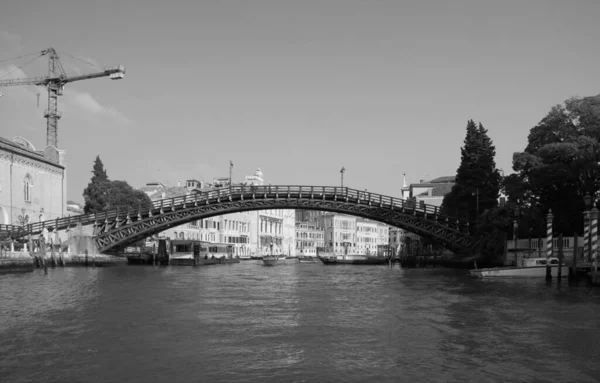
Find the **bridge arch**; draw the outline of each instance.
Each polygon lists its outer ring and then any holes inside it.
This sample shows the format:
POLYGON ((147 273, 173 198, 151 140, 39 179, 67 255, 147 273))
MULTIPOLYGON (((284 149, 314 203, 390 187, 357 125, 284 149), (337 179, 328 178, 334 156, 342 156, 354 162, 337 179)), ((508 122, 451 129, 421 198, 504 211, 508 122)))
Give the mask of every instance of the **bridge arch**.
POLYGON ((116 210, 95 214, 89 214, 36 223, 27 225, 26 230, 29 234, 35 234, 49 227, 63 229, 77 225, 94 225, 94 240, 100 252, 105 252, 115 248, 126 245, 171 228, 196 220, 231 213, 257 210, 278 209, 307 209, 333 212, 366 218, 403 229, 424 236, 434 238, 451 250, 457 252, 471 251, 476 245, 475 239, 470 233, 471 223, 442 215, 436 206, 417 204, 410 201, 344 187, 271 185, 266 186, 255 186, 239 185, 173 198, 154 201, 151 206, 141 206, 136 210, 116 210))
POLYGON ((410 204, 403 200, 346 188, 269 186, 260 187, 235 187, 193 196, 179 197, 167 200, 157 201, 153 204, 154 213, 135 221, 123 217, 120 223, 108 221, 97 226, 96 239, 100 251, 107 251, 114 247, 128 244, 177 226, 193 221, 231 213, 272 209, 305 209, 340 213, 369 219, 404 229, 419 235, 436 239, 453 251, 463 251, 471 249, 474 244, 473 237, 465 229, 469 226, 465 223, 461 224, 440 215, 437 207, 410 204))

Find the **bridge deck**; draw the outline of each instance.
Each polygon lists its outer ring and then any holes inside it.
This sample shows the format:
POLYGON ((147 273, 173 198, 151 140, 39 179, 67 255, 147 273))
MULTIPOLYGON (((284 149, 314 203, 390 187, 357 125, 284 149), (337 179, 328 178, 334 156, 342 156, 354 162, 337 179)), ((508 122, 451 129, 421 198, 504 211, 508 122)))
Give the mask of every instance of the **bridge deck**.
POLYGON ((465 220, 458 220, 454 217, 442 215, 439 207, 426 204, 419 204, 412 201, 346 187, 270 185, 266 186, 257 186, 237 185, 176 197, 153 201, 152 205, 144 206, 140 205, 135 209, 116 209, 100 213, 76 215, 52 220, 28 224, 23 226, 7 225, 0 225, 0 232, 9 233, 14 236, 33 235, 41 233, 44 229, 53 230, 61 230, 74 227, 79 224, 84 225, 89 225, 101 222, 138 219, 201 204, 217 204, 228 201, 251 199, 280 199, 284 205, 286 199, 302 199, 336 201, 375 206, 406 212, 411 212, 424 218, 461 226, 474 224, 465 220))

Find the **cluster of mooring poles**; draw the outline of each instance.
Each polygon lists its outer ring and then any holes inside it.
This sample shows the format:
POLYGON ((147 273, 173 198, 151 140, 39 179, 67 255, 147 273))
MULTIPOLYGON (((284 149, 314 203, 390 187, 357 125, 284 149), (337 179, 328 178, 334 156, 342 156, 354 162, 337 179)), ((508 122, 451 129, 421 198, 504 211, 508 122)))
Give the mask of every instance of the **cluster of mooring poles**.
MULTIPOLYGON (((574 234, 574 249, 573 253, 572 264, 569 270, 569 279, 576 279, 578 274, 578 270, 585 270, 590 269, 591 282, 595 285, 600 285, 600 276, 598 272, 598 227, 599 211, 593 204, 592 198, 588 193, 584 199, 586 207, 583 215, 584 225, 584 239, 582 259, 584 264, 580 266, 577 265, 578 254, 577 233, 574 234)), ((546 280, 552 280, 552 268, 550 264, 550 259, 553 255, 554 248, 553 237, 553 217, 551 209, 546 216, 546 255, 547 259, 546 266, 546 280)), ((562 234, 560 234, 557 242, 559 263, 562 264, 563 248, 562 234)), ((561 267, 557 267, 559 282, 561 277, 561 267)))

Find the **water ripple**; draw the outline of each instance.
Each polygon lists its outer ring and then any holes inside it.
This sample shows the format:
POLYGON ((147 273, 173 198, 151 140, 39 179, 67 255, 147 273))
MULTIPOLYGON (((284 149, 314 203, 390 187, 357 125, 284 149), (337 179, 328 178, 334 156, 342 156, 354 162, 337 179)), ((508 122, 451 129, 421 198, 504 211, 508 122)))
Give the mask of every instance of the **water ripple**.
POLYGON ((575 287, 550 285, 537 281, 481 281, 469 279, 462 272, 440 269, 401 270, 382 267, 327 267, 317 264, 287 264, 269 268, 252 261, 238 264, 206 267, 171 267, 68 268, 0 277, 0 371, 4 382, 57 381, 114 382, 371 382, 533 382, 537 381, 596 382, 600 380, 598 365, 600 333, 600 291, 583 285, 575 287))

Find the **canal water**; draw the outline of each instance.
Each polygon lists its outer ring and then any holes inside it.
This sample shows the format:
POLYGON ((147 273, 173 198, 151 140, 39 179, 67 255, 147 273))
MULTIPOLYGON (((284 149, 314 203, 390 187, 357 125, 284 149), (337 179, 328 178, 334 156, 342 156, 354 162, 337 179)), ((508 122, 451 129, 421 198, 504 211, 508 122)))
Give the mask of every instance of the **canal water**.
POLYGON ((284 264, 268 268, 252 261, 237 264, 200 267, 163 267, 63 268, 16 275, 0 275, 0 381, 5 382, 384 382, 600 382, 600 289, 591 289, 583 283, 576 287, 546 283, 542 280, 484 281, 468 278, 464 271, 438 268, 406 270, 381 266, 324 266, 320 264, 284 264))

